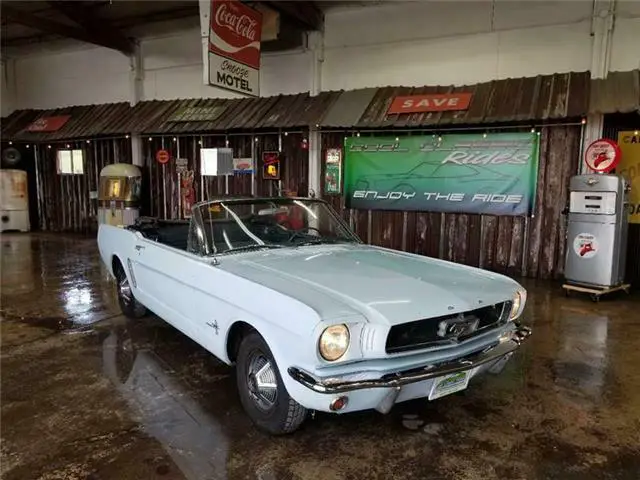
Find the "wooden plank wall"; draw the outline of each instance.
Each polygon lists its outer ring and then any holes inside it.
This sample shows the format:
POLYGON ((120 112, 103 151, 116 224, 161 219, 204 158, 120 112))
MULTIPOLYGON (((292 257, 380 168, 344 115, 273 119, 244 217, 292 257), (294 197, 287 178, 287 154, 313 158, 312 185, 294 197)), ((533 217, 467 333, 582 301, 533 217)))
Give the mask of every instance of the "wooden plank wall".
MULTIPOLYGON (((234 157, 250 157, 255 153, 259 167, 263 151, 277 151, 282 145, 281 188, 289 190, 297 190, 300 185, 308 186, 308 150, 302 148, 302 142, 306 136, 303 132, 283 134, 209 135, 193 135, 150 137, 143 140, 143 154, 145 159, 144 212, 147 215, 173 219, 182 218, 179 209, 179 187, 174 158, 187 158, 188 168, 194 171, 196 197, 198 201, 225 195, 228 181, 228 196, 251 196, 251 175, 243 174, 229 176, 228 180, 223 176, 207 176, 203 178, 200 174, 201 148, 224 148, 228 139, 228 146, 234 150, 234 157), (155 160, 155 154, 161 147, 170 151, 172 159, 168 164, 162 165, 155 160)), ((262 179, 260 167, 256 172, 256 196, 273 196, 279 194, 279 184, 275 181, 262 179)))
MULTIPOLYGON (((568 183, 570 176, 577 173, 580 143, 580 126, 554 126, 542 128, 541 135, 540 161, 535 212, 532 218, 482 215, 432 213, 428 212, 370 211, 345 210, 343 195, 323 195, 352 225, 360 237, 368 243, 402 250, 461 263, 515 276, 522 275, 537 278, 557 278, 562 275, 564 267, 566 218, 562 213, 568 197, 568 183)), ((323 156, 327 148, 341 148, 348 132, 323 134, 322 150, 323 156)))
POLYGON ((87 233, 97 230, 97 200, 89 200, 89 192, 98 189, 99 173, 104 166, 113 163, 131 163, 131 140, 125 137, 114 139, 99 139, 70 142, 42 143, 37 145, 37 183, 40 194, 38 209, 41 230, 87 233), (84 175, 59 175, 57 172, 56 151, 64 148, 82 149, 84 153, 84 175))

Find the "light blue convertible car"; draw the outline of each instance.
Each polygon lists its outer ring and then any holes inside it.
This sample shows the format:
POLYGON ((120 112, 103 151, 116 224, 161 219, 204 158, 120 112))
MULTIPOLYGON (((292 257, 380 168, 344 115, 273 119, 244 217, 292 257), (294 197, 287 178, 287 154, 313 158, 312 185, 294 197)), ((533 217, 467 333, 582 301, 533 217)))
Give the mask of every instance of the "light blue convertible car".
POLYGON ((245 410, 257 426, 273 435, 294 432, 312 411, 342 413, 371 409, 387 414, 395 403, 418 398, 435 399, 465 389, 471 378, 485 372, 497 372, 532 331, 516 322, 526 303, 526 290, 510 278, 487 271, 417 255, 363 244, 329 205, 321 200, 298 198, 251 198, 207 201, 194 205, 191 221, 165 221, 143 218, 129 228, 101 225, 97 238, 102 260, 116 280, 120 305, 125 315, 136 319, 152 311, 224 362, 236 366, 239 395, 245 410))

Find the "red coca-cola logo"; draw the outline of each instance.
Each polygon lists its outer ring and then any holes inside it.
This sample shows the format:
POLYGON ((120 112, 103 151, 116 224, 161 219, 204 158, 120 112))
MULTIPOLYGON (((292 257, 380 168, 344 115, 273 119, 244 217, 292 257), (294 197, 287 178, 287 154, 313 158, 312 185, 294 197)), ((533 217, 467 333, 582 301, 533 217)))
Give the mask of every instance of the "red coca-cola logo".
POLYGON ((262 31, 262 14, 237 0, 212 0, 211 5, 210 36, 209 47, 211 52, 218 55, 252 68, 259 69, 260 63, 260 43, 262 31))
POLYGON ((215 21, 218 26, 226 28, 250 41, 256 41, 256 28, 258 22, 245 14, 237 14, 229 9, 227 3, 221 3, 215 15, 215 21))

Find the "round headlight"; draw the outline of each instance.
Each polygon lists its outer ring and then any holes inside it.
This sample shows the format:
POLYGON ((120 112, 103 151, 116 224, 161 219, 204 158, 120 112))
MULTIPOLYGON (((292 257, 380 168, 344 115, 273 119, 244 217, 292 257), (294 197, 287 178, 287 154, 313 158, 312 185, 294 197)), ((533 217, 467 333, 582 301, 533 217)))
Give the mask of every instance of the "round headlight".
POLYGON ((319 351, 321 356, 328 361, 333 361, 337 360, 344 355, 348 348, 350 341, 349 331, 346 325, 341 324, 327 327, 320 336, 319 343, 319 351))
POLYGON ((513 299, 512 308, 510 313, 509 320, 513 320, 518 316, 523 300, 523 295, 521 291, 517 291, 513 299))

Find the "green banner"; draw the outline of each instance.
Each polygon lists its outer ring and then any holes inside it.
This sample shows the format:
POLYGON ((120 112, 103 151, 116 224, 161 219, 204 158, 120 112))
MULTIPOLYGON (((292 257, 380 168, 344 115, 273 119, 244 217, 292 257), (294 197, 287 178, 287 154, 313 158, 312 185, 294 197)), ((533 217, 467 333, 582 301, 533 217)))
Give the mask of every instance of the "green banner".
POLYGON ((538 133, 501 133, 497 134, 456 134, 436 136, 378 137, 350 137, 345 140, 345 198, 347 207, 358 209, 449 212, 501 215, 526 215, 532 213, 535 197, 538 165, 539 137, 538 133))

